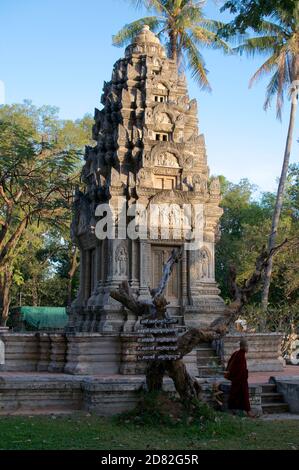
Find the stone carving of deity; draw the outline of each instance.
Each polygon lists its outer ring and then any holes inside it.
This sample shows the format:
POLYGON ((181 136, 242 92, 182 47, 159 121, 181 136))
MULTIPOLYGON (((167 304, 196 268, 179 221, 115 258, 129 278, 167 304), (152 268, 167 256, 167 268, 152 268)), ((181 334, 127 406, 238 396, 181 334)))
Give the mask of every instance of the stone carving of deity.
POLYGON ((145 181, 147 177, 147 173, 144 169, 140 169, 137 176, 137 181, 138 185, 142 185, 145 181))
POLYGON ((116 274, 119 276, 126 276, 127 274, 127 262, 128 256, 126 248, 123 246, 119 246, 116 251, 115 257, 116 267, 116 274))
POLYGON ((205 194, 207 191, 207 182, 205 178, 200 176, 201 175, 194 175, 193 179, 193 183, 194 189, 196 192, 200 192, 205 194))
POLYGON ((146 120, 150 121, 152 118, 152 108, 148 107, 146 111, 146 120))
POLYGON ((180 126, 184 124, 184 121, 185 117, 183 113, 182 113, 178 115, 176 119, 176 125, 179 125, 180 126))
POLYGON ((159 113, 155 116, 155 120, 157 124, 171 124, 171 120, 168 114, 166 113, 159 113))
POLYGON ((166 152, 161 154, 157 157, 156 164, 158 166, 173 167, 175 168, 179 166, 176 158, 175 155, 172 154, 168 152, 166 152))
POLYGON ((200 251, 199 258, 199 276, 201 279, 205 279, 210 277, 210 263, 209 256, 206 250, 204 249, 200 251))
POLYGON ((169 227, 170 218, 169 207, 167 204, 161 204, 159 208, 160 216, 160 226, 163 227, 169 227))
POLYGON ((210 194, 213 195, 219 196, 220 194, 220 183, 219 178, 215 178, 211 181, 210 188, 210 194))
POLYGON ((179 228, 181 224, 181 211, 180 207, 176 204, 175 203, 172 207, 170 219, 171 225, 174 228, 179 228))

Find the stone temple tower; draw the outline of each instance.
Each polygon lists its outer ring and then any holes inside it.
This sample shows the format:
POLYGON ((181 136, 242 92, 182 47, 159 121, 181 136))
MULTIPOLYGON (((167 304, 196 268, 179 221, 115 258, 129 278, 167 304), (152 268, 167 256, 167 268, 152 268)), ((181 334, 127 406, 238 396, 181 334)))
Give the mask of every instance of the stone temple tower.
POLYGON ((196 100, 189 100, 185 77, 179 74, 175 61, 167 58, 164 49, 155 35, 145 25, 131 45, 126 48, 125 57, 117 61, 114 67, 111 81, 105 82, 101 101, 104 108, 95 110, 95 123, 93 127, 93 138, 96 142, 96 147, 86 147, 85 162, 82 173, 82 180, 85 186, 84 192, 78 191, 75 198, 72 231, 73 239, 80 249, 81 258, 79 291, 70 311, 69 331, 80 332, 96 332, 110 335, 134 331, 138 319, 110 297, 111 289, 115 289, 123 280, 127 280, 137 295, 143 299, 150 298, 149 289, 157 286, 161 276, 163 265, 167 260, 173 248, 188 242, 182 207, 190 207, 189 228, 195 225, 196 214, 195 207, 201 207, 202 228, 201 239, 197 241, 196 249, 185 249, 183 259, 173 272, 166 292, 170 313, 179 317, 181 324, 188 326, 197 326, 207 324, 223 312, 224 305, 215 282, 214 264, 214 248, 217 225, 222 212, 219 207, 220 195, 218 178, 210 180, 204 138, 198 131, 197 108, 196 100), (111 209, 114 237, 98 238, 97 225, 104 217, 103 209, 108 204, 111 209), (136 227, 143 230, 143 237, 131 237, 120 229, 121 215, 127 227, 134 218, 136 227), (120 215, 119 200, 124 201, 125 209, 120 215))

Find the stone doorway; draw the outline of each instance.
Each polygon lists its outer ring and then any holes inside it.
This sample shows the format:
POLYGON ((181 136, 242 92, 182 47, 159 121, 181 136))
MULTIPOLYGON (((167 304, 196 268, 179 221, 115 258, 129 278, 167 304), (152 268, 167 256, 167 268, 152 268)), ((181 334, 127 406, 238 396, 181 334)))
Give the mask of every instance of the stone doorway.
MULTIPOLYGON (((173 246, 152 245, 151 254, 151 285, 155 288, 158 286, 161 279, 164 265, 167 261, 171 254, 172 250, 177 247, 173 246)), ((165 296, 170 303, 170 307, 179 307, 181 304, 181 263, 175 265, 166 289, 165 296)))

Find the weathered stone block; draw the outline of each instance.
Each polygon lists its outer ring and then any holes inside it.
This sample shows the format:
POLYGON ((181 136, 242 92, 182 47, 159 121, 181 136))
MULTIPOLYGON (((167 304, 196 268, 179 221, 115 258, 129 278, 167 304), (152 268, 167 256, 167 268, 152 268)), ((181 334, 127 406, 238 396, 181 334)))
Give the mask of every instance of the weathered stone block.
POLYGON ((258 371, 283 371, 284 363, 281 353, 281 347, 282 335, 279 333, 256 333, 244 334, 237 333, 226 335, 221 341, 219 349, 222 361, 226 365, 232 353, 239 348, 240 338, 245 337, 248 342, 249 350, 247 354, 247 360, 248 370, 253 372, 258 371))
POLYGON ((0 382, 0 413, 3 414, 15 412, 20 413, 26 413, 31 411, 45 413, 49 413, 58 411, 69 412, 82 409, 82 397, 81 382, 72 377, 61 374, 56 376, 48 376, 44 374, 26 374, 26 376, 2 376, 0 382))
POLYGON ((48 370, 50 372, 63 372, 65 367, 66 361, 66 352, 67 348, 66 341, 66 336, 63 334, 56 334, 49 334, 50 340, 50 362, 48 370))
POLYGON ((39 352, 39 358, 37 366, 37 371, 43 372, 49 370, 49 368, 51 360, 51 342, 50 337, 48 333, 38 333, 37 336, 38 340, 39 352))
POLYGON ((35 333, 13 333, 7 332, 0 334, 0 338, 5 347, 5 363, 0 366, 0 370, 5 371, 32 372, 36 371, 39 355, 38 340, 35 333))
POLYGON ((118 374, 119 372, 121 359, 121 350, 120 339, 118 335, 103 335, 99 333, 77 333, 73 334, 67 335, 67 356, 65 370, 66 373, 75 374, 118 374))
POLYGON ((131 334, 123 334, 120 336, 121 346, 121 356, 120 373, 126 375, 144 375, 146 367, 146 363, 141 361, 137 361, 137 348, 138 344, 136 332, 131 334))

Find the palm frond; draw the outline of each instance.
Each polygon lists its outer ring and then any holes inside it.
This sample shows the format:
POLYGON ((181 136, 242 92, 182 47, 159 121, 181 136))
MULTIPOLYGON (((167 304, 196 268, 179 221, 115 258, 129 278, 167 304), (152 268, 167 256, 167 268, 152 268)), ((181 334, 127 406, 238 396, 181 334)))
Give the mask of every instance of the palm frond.
POLYGON ((155 16, 147 17, 142 18, 124 26, 117 34, 112 36, 113 45, 118 47, 122 47, 127 44, 131 42, 134 38, 142 29, 143 25, 148 25, 152 31, 157 31, 161 23, 161 19, 155 16))
POLYGON ((206 29, 198 26, 191 29, 192 38, 195 43, 207 48, 217 49, 221 49, 223 52, 228 54, 233 52, 233 51, 227 42, 217 36, 217 34, 206 29))
POLYGON ((279 54, 278 53, 273 55, 262 64, 255 73, 250 80, 249 85, 249 87, 251 87, 255 81, 259 80, 263 75, 267 74, 273 70, 276 66, 276 62, 279 54))
POLYGON ((261 35, 266 33, 267 34, 275 35, 277 37, 286 37, 289 35, 289 31, 286 30, 282 25, 268 21, 264 20, 259 23, 259 32, 261 35))
POLYGON ((189 35, 185 34, 182 38, 182 52, 187 55, 188 63, 188 68, 190 69, 192 77, 197 83, 200 87, 202 89, 209 91, 211 91, 211 87, 207 77, 208 71, 205 66, 205 62, 196 45, 192 40, 189 35))
POLYGON ((162 11, 164 10, 164 6, 163 3, 166 3, 162 0, 130 0, 130 3, 138 10, 144 8, 148 10, 153 9, 154 9, 157 11, 162 11))
POLYGON ((261 37, 257 37, 249 38, 242 44, 234 48, 235 51, 241 54, 245 53, 249 56, 255 56, 256 53, 263 54, 273 54, 277 50, 279 46, 277 38, 273 36, 265 36, 261 37))

